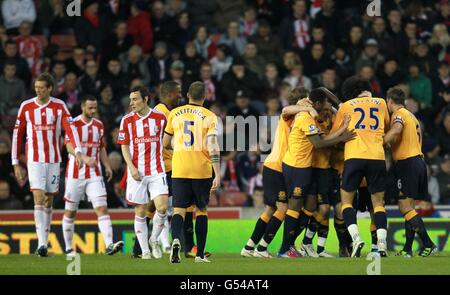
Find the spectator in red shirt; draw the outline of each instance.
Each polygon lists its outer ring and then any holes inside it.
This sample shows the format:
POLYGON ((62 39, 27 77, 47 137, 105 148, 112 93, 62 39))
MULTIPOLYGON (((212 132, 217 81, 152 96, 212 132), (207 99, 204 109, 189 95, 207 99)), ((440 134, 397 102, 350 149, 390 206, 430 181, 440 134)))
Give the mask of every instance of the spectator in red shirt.
POLYGON ((41 55, 43 50, 43 46, 40 40, 35 37, 30 35, 32 30, 32 22, 25 21, 20 24, 19 29, 19 36, 15 39, 19 52, 20 56, 26 60, 31 70, 33 80, 39 73, 39 68, 41 60, 41 55))
POLYGON ((153 46, 153 34, 151 22, 149 13, 143 10, 145 6, 145 2, 139 0, 133 2, 131 6, 131 15, 128 21, 128 32, 133 38, 135 44, 139 45, 142 49, 144 54, 148 54, 153 46))

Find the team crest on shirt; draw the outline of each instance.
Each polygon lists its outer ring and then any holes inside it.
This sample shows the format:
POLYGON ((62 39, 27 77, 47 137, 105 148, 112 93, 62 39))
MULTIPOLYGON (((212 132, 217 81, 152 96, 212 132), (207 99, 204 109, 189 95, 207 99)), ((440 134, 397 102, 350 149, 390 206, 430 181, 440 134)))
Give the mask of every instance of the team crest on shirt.
POLYGON ((287 196, 286 197, 286 192, 284 191, 279 191, 278 195, 278 199, 281 201, 282 201, 286 200, 287 196))
POLYGON ((160 131, 159 130, 158 126, 155 125, 153 129, 155 135, 156 134, 160 131))
POLYGON ((73 118, 72 117, 68 117, 67 120, 69 124, 72 124, 73 122, 73 118))
POLYGON ((20 125, 20 121, 18 118, 15 123, 15 127, 18 127, 20 125))
POLYGON ((309 126, 309 132, 313 132, 316 131, 316 126, 312 124, 309 126))
POLYGON ((118 135, 118 140, 125 140, 125 134, 123 132, 119 132, 118 135))

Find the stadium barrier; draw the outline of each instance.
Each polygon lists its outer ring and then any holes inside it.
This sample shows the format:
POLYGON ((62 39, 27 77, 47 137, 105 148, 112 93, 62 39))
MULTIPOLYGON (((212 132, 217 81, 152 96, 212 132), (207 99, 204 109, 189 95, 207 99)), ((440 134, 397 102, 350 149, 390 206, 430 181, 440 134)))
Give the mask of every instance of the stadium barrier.
MULTIPOLYGON (((246 209, 240 208, 213 208, 209 214, 210 220, 207 245, 207 250, 214 253, 239 253, 243 245, 251 234, 256 219, 241 219, 246 209)), ((28 254, 33 253, 37 246, 37 238, 34 225, 32 211, 5 211, 0 213, 0 255, 15 254, 28 254)), ((76 223, 74 242, 77 252, 87 254, 104 253, 105 249, 102 237, 98 230, 96 214, 90 210, 80 210, 76 223)), ((134 242, 133 218, 135 214, 130 210, 111 210, 111 217, 113 221, 114 234, 115 240, 120 239, 125 242, 124 253, 130 253, 134 242)), ((450 224, 450 218, 424 218, 431 238, 441 251, 450 252, 449 234, 450 224)), ((391 251, 400 250, 404 242, 404 220, 400 218, 388 218, 388 246, 391 251)), ((49 252, 55 254, 63 254, 64 247, 61 224, 62 211, 55 211, 52 224, 52 231, 49 237, 49 252)), ((366 242, 365 251, 370 250, 370 219, 363 218, 357 221, 363 238, 366 242)), ((338 244, 332 221, 330 219, 330 230, 327 243, 327 250, 332 253, 336 253, 338 249, 338 244)), ((282 229, 277 234, 269 250, 275 253, 281 243, 282 229)), ((418 250, 419 244, 416 239, 413 247, 418 250)))

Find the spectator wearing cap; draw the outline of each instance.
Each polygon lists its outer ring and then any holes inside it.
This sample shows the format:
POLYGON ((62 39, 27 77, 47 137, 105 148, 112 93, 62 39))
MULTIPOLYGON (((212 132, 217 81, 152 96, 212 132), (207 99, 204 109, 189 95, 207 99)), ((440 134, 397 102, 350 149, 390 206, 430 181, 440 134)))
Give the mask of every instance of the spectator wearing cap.
POLYGON ((154 42, 167 42, 168 40, 172 40, 174 31, 176 24, 175 16, 170 16, 166 14, 164 5, 163 1, 158 0, 152 3, 151 10, 151 21, 153 29, 154 38, 154 42))
POLYGON ((217 48, 216 44, 212 41, 208 34, 208 30, 206 26, 202 25, 201 25, 197 27, 197 28, 194 41, 193 41, 197 51, 202 57, 203 59, 208 60, 214 57, 217 48))
POLYGON ((278 37, 272 33, 270 25, 267 21, 263 19, 259 23, 256 33, 248 38, 249 43, 254 43, 258 49, 259 55, 263 58, 266 63, 270 62, 275 63, 279 62, 280 57, 282 54, 282 49, 278 37))
POLYGON ((149 58, 147 62, 148 68, 150 75, 150 87, 154 87, 167 79, 169 73, 169 69, 171 62, 167 53, 167 46, 165 42, 157 42, 154 48, 153 55, 149 58))
POLYGON ((239 29, 239 25, 237 21, 230 21, 228 24, 227 28, 227 32, 223 35, 222 36, 219 42, 219 44, 224 44, 228 45, 231 50, 231 54, 234 55, 242 56, 244 53, 247 42, 245 38, 240 34, 239 29))
POLYGON ((130 9, 131 15, 128 19, 128 25, 127 23, 128 32, 132 37, 135 44, 140 46, 144 54, 148 54, 153 46, 153 35, 152 26, 149 13, 145 9, 146 4, 145 1, 139 0, 132 1, 130 9))
POLYGON ((94 0, 83 0, 82 16, 76 18, 74 29, 75 34, 78 46, 82 46, 83 48, 87 48, 89 46, 95 48, 95 51, 101 52, 103 43, 106 38, 108 31, 109 33, 110 25, 108 20, 103 14, 99 14, 99 5, 98 1, 94 0))
POLYGON ((264 70, 265 63, 263 58, 258 54, 258 49, 254 43, 247 43, 245 50, 244 56, 243 57, 246 67, 250 70, 257 74, 260 79, 262 78, 264 70))
POLYGON ((4 0, 2 3, 1 10, 4 24, 7 30, 9 35, 17 35, 17 29, 23 21, 27 21, 33 24, 36 19, 36 8, 33 0, 19 0, 21 1, 14 0, 4 0))
POLYGON ((105 69, 108 62, 113 58, 118 59, 122 54, 126 54, 129 49, 133 44, 133 38, 128 32, 128 26, 126 21, 117 21, 114 26, 114 30, 106 39, 103 47, 102 54, 102 61, 101 68, 105 69))
POLYGON ((123 71, 127 76, 130 80, 138 78, 142 80, 145 85, 149 85, 151 77, 150 73, 144 58, 142 50, 139 45, 133 45, 129 50, 127 56, 122 56, 121 61, 123 71))
POLYGON ((440 203, 442 204, 449 205, 450 203, 450 154, 446 154, 443 158, 443 160, 440 165, 440 170, 436 177, 438 181, 439 185, 440 197, 440 203))
POLYGON ((98 66, 95 60, 90 60, 86 62, 86 66, 85 73, 80 77, 79 84, 80 95, 84 95, 89 94, 93 95, 98 96, 101 85, 102 80, 100 75, 98 71, 98 66))
POLYGON ((382 67, 381 66, 377 75, 381 88, 385 93, 388 89, 397 85, 405 82, 405 75, 399 69, 397 61, 393 58, 388 58, 385 62, 382 67))
POLYGON ((176 60, 174 61, 173 61, 170 67, 169 78, 169 80, 177 82, 181 87, 182 93, 183 98, 185 98, 190 84, 185 75, 185 67, 184 63, 180 60, 176 60))
POLYGON ((19 108, 22 101, 25 100, 26 90, 24 82, 16 77, 16 63, 12 60, 7 60, 4 65, 2 70, 3 74, 0 78, 0 115, 4 115, 9 114, 13 115, 17 113, 19 108))
POLYGON ((432 100, 432 84, 430 79, 422 73, 419 65, 415 63, 411 63, 408 67, 408 71, 407 82, 411 92, 412 96, 415 98, 421 103, 423 107, 427 107, 431 106, 432 100))
POLYGON ((236 57, 231 68, 223 77, 221 83, 222 95, 225 102, 228 103, 233 102, 236 94, 239 90, 243 90, 253 99, 257 98, 257 95, 259 95, 261 88, 261 83, 256 74, 246 68, 244 60, 242 58, 236 57))
POLYGON ((311 25, 311 21, 310 17, 307 12, 307 0, 296 0, 292 2, 292 17, 284 18, 280 25, 279 30, 279 35, 280 39, 283 49, 293 49, 304 50, 311 39, 309 32, 311 25))
POLYGON ((233 58, 230 56, 231 52, 228 46, 224 44, 219 44, 216 51, 215 55, 210 61, 210 63, 212 67, 213 75, 218 82, 220 82, 221 81, 224 74, 229 71, 230 67, 231 66, 233 62, 233 58))
POLYGON ((379 52, 379 48, 378 43, 375 39, 371 38, 366 41, 365 44, 364 50, 358 60, 356 61, 355 68, 355 69, 358 73, 362 66, 366 65, 370 65, 373 69, 377 70, 379 65, 383 63, 384 62, 384 58, 379 52))

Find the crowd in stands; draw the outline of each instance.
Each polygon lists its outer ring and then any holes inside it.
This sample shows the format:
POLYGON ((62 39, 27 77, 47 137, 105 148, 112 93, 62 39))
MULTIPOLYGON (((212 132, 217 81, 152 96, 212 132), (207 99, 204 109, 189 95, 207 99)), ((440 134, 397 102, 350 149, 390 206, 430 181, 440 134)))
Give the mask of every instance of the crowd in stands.
MULTIPOLYGON (((56 0, 2 0, 0 10, 0 209, 29 209, 34 207, 28 181, 18 182, 13 176, 11 164, 11 135, 18 109, 22 101, 34 96, 33 79, 42 72, 51 72, 56 82, 53 96, 65 101, 74 117, 80 114, 80 98, 89 93, 98 97, 98 115, 106 127, 106 145, 114 176, 108 187, 109 207, 126 207, 119 184, 125 166, 116 139, 120 118, 127 113, 129 89, 137 85, 145 85, 151 90, 152 107, 158 102, 158 87, 163 81, 174 80, 181 84, 183 97, 192 81, 201 80, 207 85, 206 106, 224 120, 226 116, 278 116, 290 90, 300 85, 310 89, 323 85, 340 97, 341 84, 347 77, 356 74, 370 81, 375 96, 384 97, 390 87, 401 87, 407 94, 406 108, 419 117, 423 133, 423 149, 429 169, 429 191, 432 204, 450 204, 450 4, 448 0, 382 0, 379 16, 368 16, 367 1, 355 0, 154 0, 83 0, 79 16, 68 16, 67 6, 72 1, 56 0)), ((222 153, 223 194, 212 202, 211 206, 262 206, 261 179, 261 155, 258 151, 230 152, 222 153)), ((395 182, 390 171, 391 184, 387 189, 386 204, 395 204, 395 182)), ((57 198, 56 208, 63 208, 62 198, 57 198)))

